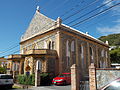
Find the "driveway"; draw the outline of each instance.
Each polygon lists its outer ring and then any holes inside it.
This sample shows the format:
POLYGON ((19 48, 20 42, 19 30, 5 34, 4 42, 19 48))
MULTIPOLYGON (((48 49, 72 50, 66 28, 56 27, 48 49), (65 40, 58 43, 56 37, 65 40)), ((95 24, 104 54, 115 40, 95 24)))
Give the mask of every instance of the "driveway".
POLYGON ((67 85, 65 86, 46 86, 34 87, 28 90, 71 90, 71 85, 67 85))

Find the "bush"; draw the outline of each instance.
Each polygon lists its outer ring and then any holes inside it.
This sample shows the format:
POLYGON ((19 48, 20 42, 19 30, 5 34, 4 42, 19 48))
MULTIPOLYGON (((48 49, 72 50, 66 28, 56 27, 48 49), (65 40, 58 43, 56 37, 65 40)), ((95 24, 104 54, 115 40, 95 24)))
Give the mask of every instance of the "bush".
POLYGON ((48 73, 41 73, 40 78, 41 76, 41 82, 40 82, 42 86, 45 85, 50 85, 52 80, 52 78, 50 74, 48 73))
POLYGON ((6 73, 6 68, 4 67, 0 67, 0 74, 2 74, 6 73))
POLYGON ((33 74, 28 76, 26 75, 18 75, 17 77, 17 81, 19 84, 30 85, 34 85, 35 83, 35 75, 33 74))
MULTIPOLYGON (((35 85, 35 75, 33 74, 28 76, 26 75, 18 75, 17 77, 17 81, 19 84, 28 85, 35 85)), ((45 85, 50 85, 52 80, 52 75, 51 75, 48 73, 41 73, 40 76, 41 78, 40 83, 43 87, 44 85, 47 86, 45 85)))

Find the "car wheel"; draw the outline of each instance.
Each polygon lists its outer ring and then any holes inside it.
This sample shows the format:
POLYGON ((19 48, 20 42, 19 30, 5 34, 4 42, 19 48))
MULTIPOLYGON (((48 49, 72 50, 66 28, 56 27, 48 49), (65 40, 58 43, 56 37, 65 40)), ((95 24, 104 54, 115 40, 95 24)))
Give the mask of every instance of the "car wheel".
POLYGON ((63 84, 64 85, 66 85, 67 84, 65 80, 63 84))

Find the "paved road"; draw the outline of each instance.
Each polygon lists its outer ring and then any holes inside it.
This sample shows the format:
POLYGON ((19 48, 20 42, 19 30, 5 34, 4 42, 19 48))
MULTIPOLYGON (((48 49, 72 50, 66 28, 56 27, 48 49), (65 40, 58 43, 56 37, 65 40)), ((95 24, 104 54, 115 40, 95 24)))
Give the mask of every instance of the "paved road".
POLYGON ((28 90, 71 90, 71 85, 66 85, 68 86, 46 86, 34 87, 28 90))
POLYGON ((71 85, 61 86, 56 86, 52 85, 54 86, 46 86, 34 87, 27 89, 8 89, 11 90, 71 90, 71 85))

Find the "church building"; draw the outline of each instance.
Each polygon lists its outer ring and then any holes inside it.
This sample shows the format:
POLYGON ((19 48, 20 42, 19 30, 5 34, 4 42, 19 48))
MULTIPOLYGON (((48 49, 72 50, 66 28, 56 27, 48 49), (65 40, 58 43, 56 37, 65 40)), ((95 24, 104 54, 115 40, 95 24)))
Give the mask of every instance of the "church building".
POLYGON ((32 74, 36 72, 34 71, 39 68, 41 72, 53 73, 52 74, 56 75, 60 74, 64 72, 70 72, 70 67, 74 64, 76 64, 78 66, 81 76, 85 76, 88 75, 88 68, 91 63, 94 63, 96 67, 103 68, 105 68, 110 67, 109 50, 109 45, 91 36, 87 33, 84 33, 80 31, 70 27, 64 24, 62 24, 62 19, 58 17, 57 20, 53 20, 42 14, 41 14, 39 10, 37 9, 25 33, 21 36, 20 47, 20 54, 16 54, 8 56, 8 58, 7 58, 9 62, 8 67, 8 73, 23 74, 24 74, 29 71, 31 75, 32 74))

